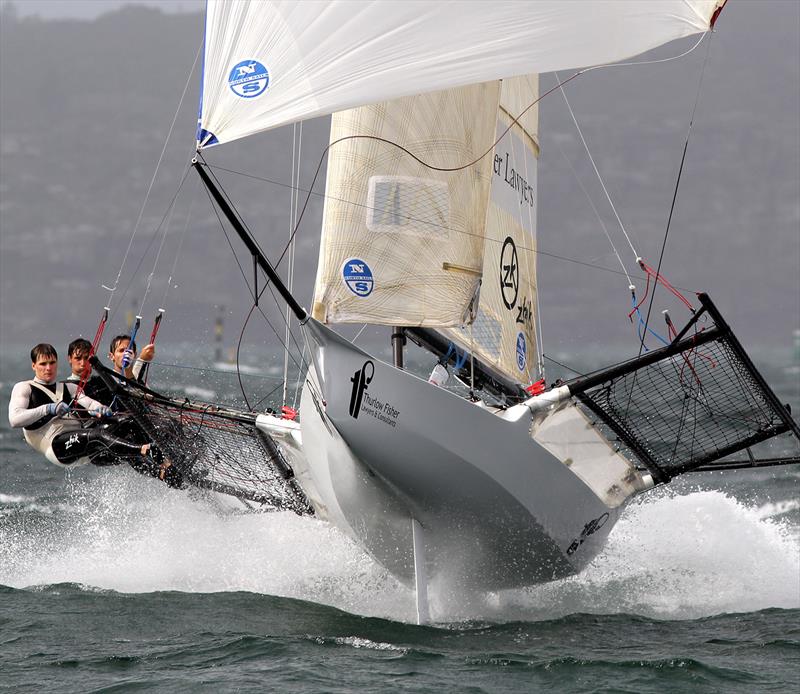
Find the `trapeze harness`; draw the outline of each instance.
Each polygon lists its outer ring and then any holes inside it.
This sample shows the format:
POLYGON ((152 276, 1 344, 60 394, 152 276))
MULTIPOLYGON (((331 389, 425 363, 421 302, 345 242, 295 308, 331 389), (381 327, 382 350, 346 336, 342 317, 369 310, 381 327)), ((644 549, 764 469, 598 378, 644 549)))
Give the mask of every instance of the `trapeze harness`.
MULTIPOLYGON (((117 464, 121 461, 106 454, 110 453, 116 456, 141 456, 141 445, 132 444, 111 434, 114 422, 84 427, 84 422, 74 416, 60 416, 45 414, 31 423, 24 423, 30 416, 30 411, 51 403, 63 402, 69 406, 73 400, 75 385, 62 383, 45 384, 32 380, 17 383, 13 392, 8 419, 13 426, 22 426, 25 440, 33 448, 41 453, 51 462, 61 467, 81 465, 91 462, 97 465, 117 464), (24 386, 28 386, 27 412, 20 412, 20 397, 25 397, 24 386)), ((84 396, 79 398, 80 404, 89 408, 103 405, 92 399, 84 396)))

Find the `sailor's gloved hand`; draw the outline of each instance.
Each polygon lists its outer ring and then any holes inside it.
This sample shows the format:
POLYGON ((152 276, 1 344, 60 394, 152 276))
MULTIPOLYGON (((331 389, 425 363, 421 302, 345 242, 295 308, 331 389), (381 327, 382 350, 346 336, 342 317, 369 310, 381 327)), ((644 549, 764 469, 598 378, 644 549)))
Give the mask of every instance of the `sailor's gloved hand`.
POLYGON ((152 361, 155 353, 155 348, 153 343, 149 343, 142 348, 138 358, 143 361, 146 362, 152 361))
POLYGON ((100 406, 89 410, 89 414, 97 418, 106 417, 110 417, 114 414, 113 410, 109 407, 105 406, 100 406))
POLYGON ((47 415, 57 416, 61 416, 65 415, 69 412, 69 408, 67 404, 62 401, 60 402, 53 402, 48 404, 46 409, 47 415))
POLYGON ((135 352, 129 348, 123 352, 122 366, 126 369, 130 366, 133 361, 135 357, 135 352))

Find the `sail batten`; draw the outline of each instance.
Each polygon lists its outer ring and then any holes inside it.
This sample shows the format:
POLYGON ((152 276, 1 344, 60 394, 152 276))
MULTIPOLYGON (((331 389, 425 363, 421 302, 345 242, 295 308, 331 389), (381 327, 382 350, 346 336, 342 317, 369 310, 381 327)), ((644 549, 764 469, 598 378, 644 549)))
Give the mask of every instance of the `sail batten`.
POLYGON ((464 1, 436 2, 362 0, 288 1, 208 0, 200 130, 213 133, 215 139, 197 147, 226 142, 275 127, 379 101, 526 74, 578 68, 621 61, 673 40, 708 31, 723 0, 676 0, 568 2, 553 0, 491 4, 464 1))

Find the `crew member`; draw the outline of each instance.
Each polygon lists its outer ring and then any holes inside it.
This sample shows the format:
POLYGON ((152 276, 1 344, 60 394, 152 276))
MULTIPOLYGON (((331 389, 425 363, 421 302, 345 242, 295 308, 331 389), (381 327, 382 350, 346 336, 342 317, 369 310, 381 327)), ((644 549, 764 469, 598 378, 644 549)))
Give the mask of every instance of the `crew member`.
MULTIPOLYGON (((79 418, 70 415, 70 408, 77 391, 77 384, 70 382, 56 382, 58 359, 56 349, 48 343, 40 343, 31 350, 32 369, 35 375, 33 379, 20 382, 13 387, 9 404, 9 424, 15 428, 22 428, 25 440, 32 447, 40 452, 51 462, 61 467, 98 461, 94 464, 108 465, 109 458, 101 453, 110 452, 117 456, 147 456, 152 458, 158 455, 149 443, 142 445, 130 443, 113 435, 113 422, 95 427, 83 427, 79 418)), ((99 418, 112 416, 112 411, 102 403, 82 394, 76 402, 93 416, 99 418)))
MULTIPOLYGON (((117 335, 112 339, 108 356, 113 364, 115 373, 138 380, 144 377, 144 369, 154 357, 155 348, 152 343, 145 346, 137 359, 136 354, 136 344, 132 343, 128 335, 117 335)), ((149 476, 157 477, 172 487, 179 488, 183 486, 183 478, 180 472, 170 461, 159 456, 158 449, 154 447, 150 455, 145 455, 127 459, 128 464, 136 471, 149 476)), ((114 394, 100 375, 95 374, 86 382, 84 390, 89 396, 110 407, 115 413, 119 413, 123 408, 115 398, 114 394)), ((118 418, 119 425, 116 433, 132 441, 146 442, 150 439, 138 423, 131 416, 118 418)))
MULTIPOLYGON (((145 374, 144 367, 154 358, 155 348, 153 344, 147 344, 137 359, 136 354, 136 344, 131 342, 129 335, 117 335, 112 339, 108 356, 113 364, 114 372, 130 379, 140 379, 145 374)), ((114 395, 105 382, 99 375, 95 374, 87 381, 84 391, 91 397, 116 410, 118 409, 114 400, 114 395)))
POLYGON ((87 381, 91 371, 91 367, 89 363, 92 347, 91 343, 87 340, 83 338, 77 338, 70 343, 68 347, 67 359, 71 368, 71 372, 67 380, 70 382, 80 382, 84 377, 84 370, 86 373, 87 381))

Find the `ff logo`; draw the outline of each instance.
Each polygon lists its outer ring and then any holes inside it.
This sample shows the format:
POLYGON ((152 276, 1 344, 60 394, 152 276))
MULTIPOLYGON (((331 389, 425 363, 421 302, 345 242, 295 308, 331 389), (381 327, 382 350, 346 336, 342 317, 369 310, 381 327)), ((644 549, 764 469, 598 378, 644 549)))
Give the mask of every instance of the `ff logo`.
POLYGON ((518 294, 519 284, 519 276, 517 252, 513 239, 511 237, 507 237, 504 242, 502 249, 500 262, 501 276, 500 282, 503 301, 507 309, 512 310, 515 306, 518 294))
POLYGON ((372 293, 374 282, 372 273, 369 267, 364 261, 357 258, 351 258, 346 260, 342 268, 342 273, 344 281, 351 292, 361 297, 365 297, 372 293))
POLYGON ((367 389, 374 375, 374 362, 367 360, 360 370, 355 371, 351 380, 352 386, 350 403, 349 408, 349 413, 351 417, 358 418, 364 393, 367 389))
POLYGON ((260 95, 267 89, 269 82, 269 73, 266 67, 258 61, 252 60, 247 60, 238 63, 232 68, 228 78, 228 82, 231 89, 237 96, 244 98, 252 98, 260 95))

